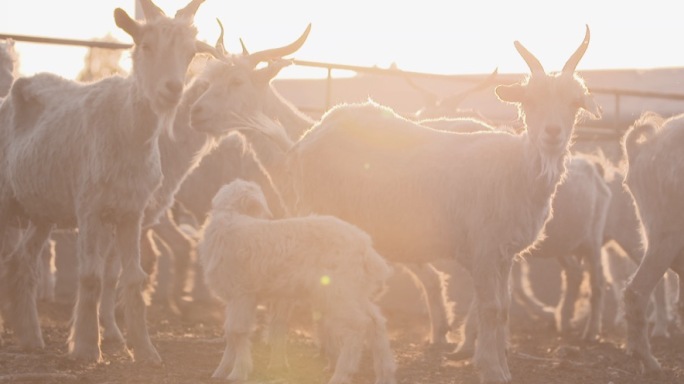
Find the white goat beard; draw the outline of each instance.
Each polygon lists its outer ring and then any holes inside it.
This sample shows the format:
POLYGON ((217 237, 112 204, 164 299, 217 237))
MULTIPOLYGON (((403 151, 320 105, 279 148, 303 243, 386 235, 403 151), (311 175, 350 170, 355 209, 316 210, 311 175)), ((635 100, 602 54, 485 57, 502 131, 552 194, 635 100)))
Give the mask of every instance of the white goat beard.
POLYGON ((552 156, 539 153, 540 168, 540 172, 537 178, 543 179, 545 178, 548 185, 552 185, 559 181, 563 171, 563 159, 564 153, 552 156))
POLYGON ((157 134, 155 136, 157 137, 162 131, 170 137, 171 141, 176 141, 175 133, 174 126, 175 128, 174 122, 175 120, 176 110, 175 108, 168 112, 159 114, 159 119, 160 129, 157 130, 157 134))

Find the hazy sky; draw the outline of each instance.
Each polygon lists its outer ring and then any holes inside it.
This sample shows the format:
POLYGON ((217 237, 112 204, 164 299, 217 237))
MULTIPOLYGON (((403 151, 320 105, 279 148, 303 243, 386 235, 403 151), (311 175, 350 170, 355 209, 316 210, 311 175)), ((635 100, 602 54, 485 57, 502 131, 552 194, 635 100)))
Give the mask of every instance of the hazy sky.
MULTIPOLYGON (((243 37, 252 51, 285 44, 297 38, 310 21, 314 26, 306 45, 295 55, 299 59, 357 65, 388 67, 393 61, 404 70, 454 74, 463 73, 488 73, 498 66, 501 73, 528 71, 526 66, 513 47, 513 40, 519 40, 538 57, 547 70, 558 70, 583 39, 585 23, 591 27, 592 42, 578 69, 684 67, 684 24, 679 11, 672 8, 672 0, 629 1, 607 0, 543 1, 536 0, 406 1, 347 0, 343 1, 313 0, 266 1, 262 0, 231 1, 227 0, 207 0, 200 8, 196 18, 200 38, 213 43, 220 32, 214 18, 219 17, 226 27, 226 44, 230 50, 239 50, 238 37, 243 37)), ((134 0, 0 0, 0 33, 91 39, 111 33, 120 40, 130 42, 129 37, 115 26, 112 13, 116 6, 134 14, 134 0)), ((23 75, 47 70, 72 78, 80 70, 86 49, 23 43, 17 43, 23 75)), ((157 4, 169 14, 184 6, 188 0, 156 0, 157 4)), ((283 76, 325 75, 325 71, 286 69, 283 76)))

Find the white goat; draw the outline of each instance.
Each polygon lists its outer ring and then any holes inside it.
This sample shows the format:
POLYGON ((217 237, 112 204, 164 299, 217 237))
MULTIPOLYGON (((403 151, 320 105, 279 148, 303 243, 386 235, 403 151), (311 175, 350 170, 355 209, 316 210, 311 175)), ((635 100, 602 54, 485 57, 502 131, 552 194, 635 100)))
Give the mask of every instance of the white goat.
POLYGON ((390 273, 390 267, 373 248, 370 237, 359 229, 332 216, 311 216, 273 221, 264 196, 258 184, 238 179, 221 188, 212 201, 212 210, 203 230, 203 237, 199 245, 199 253, 208 285, 226 304, 225 335, 227 345, 220 363, 212 377, 239 381, 246 380, 252 366, 249 336, 254 326, 257 305, 260 301, 307 299, 321 315, 321 331, 326 348, 330 348, 337 358, 330 384, 351 383, 361 357, 364 344, 368 340, 375 362, 376 383, 388 384, 395 383, 395 365, 385 327, 385 320, 373 299, 381 290, 390 273))
MULTIPOLYGON (((632 276, 643 257, 644 251, 641 234, 641 223, 632 196, 623 184, 624 178, 624 173, 611 164, 605 159, 601 159, 605 172, 605 176, 612 194, 609 212, 604 231, 605 243, 603 249, 603 262, 606 274, 612 286, 615 297, 618 304, 614 325, 623 326, 625 321, 624 317, 623 294, 628 279, 632 276)), ((669 337, 669 314, 665 278, 657 284, 653 294, 653 327, 651 331, 651 337, 669 337)))
POLYGON ((625 135, 623 143, 628 165, 626 174, 625 183, 634 198, 643 227, 646 251, 636 272, 624 291, 624 300, 627 325, 627 351, 638 359, 643 365, 646 371, 659 371, 661 367, 651 352, 646 325, 646 309, 651 292, 670 267, 680 276, 678 309, 680 316, 684 313, 684 302, 682 296, 684 269, 684 204, 682 198, 684 194, 684 150, 684 114, 673 117, 666 120, 654 113, 647 112, 638 119, 625 135))
POLYGON ((580 261, 584 262, 589 272, 591 292, 590 307, 590 316, 584 327, 582 338, 586 340, 594 340, 600 331, 605 281, 601 256, 601 251, 604 241, 604 230, 611 200, 611 192, 606 182, 594 163, 580 155, 572 156, 568 165, 567 178, 559 185, 552 203, 552 217, 546 225, 543 239, 524 257, 553 257, 557 258, 563 270, 563 287, 561 291, 561 299, 554 311, 550 311, 537 300, 530 288, 522 286, 529 283, 526 265, 520 265, 521 271, 514 271, 514 287, 517 297, 537 316, 547 319, 549 314, 555 314, 555 323, 558 331, 566 333, 570 331, 570 322, 573 317, 576 302, 579 298, 580 288, 583 278, 583 271, 580 261))
POLYGON ((78 227, 79 286, 69 343, 69 354, 72 358, 90 361, 101 361, 98 307, 104 280, 116 280, 114 264, 120 262, 123 267, 119 283, 122 288, 128 334, 136 360, 157 363, 161 360, 149 337, 145 323, 145 306, 140 289, 146 277, 140 265, 140 238, 143 210, 162 179, 159 156, 158 137, 162 131, 169 129, 182 94, 186 69, 196 52, 213 49, 197 41, 193 18, 203 0, 194 0, 170 19, 149 0, 142 0, 141 4, 147 20, 144 24, 134 21, 121 8, 114 11, 115 24, 131 35, 135 43, 132 74, 127 78, 113 77, 92 84, 78 84, 51 74, 41 74, 16 80, 10 94, 0 109, 0 235, 29 218, 30 226, 20 245, 7 262, 2 281, 10 293, 11 321, 21 345, 28 348, 44 347, 35 306, 35 278, 30 273, 53 226, 78 227))
MULTIPOLYGON (((288 170, 276 184, 285 190, 289 179, 292 183, 292 191, 283 193, 297 201, 303 210, 335 215, 358 226, 371 234, 378 250, 393 262, 425 263, 444 258, 457 258, 474 276, 478 328, 478 336, 474 359, 483 382, 509 382, 511 377, 506 358, 506 328, 509 304, 508 277, 513 256, 529 248, 537 239, 550 213, 551 198, 564 173, 570 139, 580 110, 587 110, 598 116, 598 109, 582 81, 574 72, 589 43, 588 27, 585 39, 559 74, 547 75, 538 60, 519 43, 514 44, 532 70, 531 76, 522 83, 497 87, 497 94, 502 100, 518 104, 527 130, 519 135, 502 132, 485 132, 462 134, 433 130, 402 118, 389 109, 370 103, 337 107, 328 112, 319 123, 306 133, 288 153, 288 170)), ((255 128, 270 129, 255 123, 255 128)))

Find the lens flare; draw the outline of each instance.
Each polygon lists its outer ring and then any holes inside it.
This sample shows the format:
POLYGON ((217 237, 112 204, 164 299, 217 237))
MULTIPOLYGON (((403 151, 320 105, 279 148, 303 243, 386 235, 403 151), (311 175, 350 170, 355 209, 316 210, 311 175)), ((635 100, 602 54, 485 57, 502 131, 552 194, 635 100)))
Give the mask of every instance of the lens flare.
POLYGON ((323 275, 320 279, 320 283, 322 286, 326 286, 330 285, 331 281, 330 277, 326 275, 323 275))

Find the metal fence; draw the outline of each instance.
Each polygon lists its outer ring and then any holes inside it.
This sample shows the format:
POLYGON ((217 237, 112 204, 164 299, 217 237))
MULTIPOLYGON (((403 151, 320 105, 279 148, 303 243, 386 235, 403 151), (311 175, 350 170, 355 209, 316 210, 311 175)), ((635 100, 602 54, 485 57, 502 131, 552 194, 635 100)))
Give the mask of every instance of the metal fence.
MULTIPOLYGON (((408 77, 413 78, 425 78, 437 80, 479 81, 475 78, 471 79, 461 75, 447 75, 391 69, 309 61, 301 60, 293 60, 294 65, 323 69, 327 71, 326 97, 325 104, 326 109, 332 106, 333 78, 333 71, 351 71, 361 74, 408 77)), ((615 88, 601 88, 593 87, 589 90, 595 95, 609 95, 613 97, 614 120, 610 122, 603 122, 590 126, 593 130, 591 136, 598 139, 613 139, 622 135, 621 103, 623 98, 628 97, 659 99, 684 102, 684 94, 645 91, 615 88)), ((94 48, 115 49, 130 49, 133 45, 122 43, 42 37, 10 34, 0 34, 0 39, 11 39, 22 42, 78 46, 94 48)))

